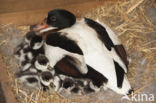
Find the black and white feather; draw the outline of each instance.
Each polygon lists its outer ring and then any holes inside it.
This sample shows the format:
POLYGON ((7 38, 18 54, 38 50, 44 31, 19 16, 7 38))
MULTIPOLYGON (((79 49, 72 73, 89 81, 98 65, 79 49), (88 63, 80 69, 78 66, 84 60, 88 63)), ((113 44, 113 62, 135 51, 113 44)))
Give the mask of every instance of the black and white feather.
MULTIPOLYGON (((48 34, 46 38, 45 45, 45 54, 47 58, 48 58, 50 62, 50 66, 53 67, 59 61, 66 56, 68 56, 74 60, 75 62, 73 64, 80 73, 86 75, 90 71, 87 67, 87 65, 94 69, 94 73, 98 72, 102 74, 105 79, 103 79, 103 83, 105 83, 105 87, 107 87, 111 89, 120 94, 128 94, 130 90, 131 92, 131 87, 128 80, 126 76, 128 64, 128 63, 124 62, 127 61, 125 50, 115 34, 110 28, 105 25, 101 23, 97 23, 100 21, 95 21, 87 18, 83 18, 80 20, 76 20, 75 16, 71 13, 69 11, 57 9, 49 12, 48 15, 47 20, 47 24, 52 26, 51 29, 61 29, 60 31, 53 33, 48 34), (53 17, 57 18, 55 20, 51 19, 53 17), (122 54, 121 51, 125 51, 122 54)), ((103 84, 100 85, 103 86, 103 84)))
POLYGON ((16 75, 20 82, 23 83, 28 86, 33 88, 40 89, 41 89, 40 80, 37 73, 25 72, 18 72, 16 75))
POLYGON ((36 58, 36 60, 34 64, 34 66, 35 66, 37 70, 42 71, 47 71, 49 66, 49 61, 45 55, 41 54, 39 54, 36 58))

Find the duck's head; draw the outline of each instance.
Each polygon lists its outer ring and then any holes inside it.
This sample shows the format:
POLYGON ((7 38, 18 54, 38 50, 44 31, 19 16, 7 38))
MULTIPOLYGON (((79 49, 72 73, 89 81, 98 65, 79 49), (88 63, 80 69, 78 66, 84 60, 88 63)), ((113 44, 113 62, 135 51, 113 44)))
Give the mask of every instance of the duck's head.
POLYGON ((44 42, 42 38, 42 36, 36 35, 33 37, 32 38, 29 45, 33 50, 37 50, 41 48, 43 46, 44 42))
POLYGON ((36 58, 35 65, 36 69, 40 71, 46 71, 47 70, 49 65, 49 61, 45 55, 41 54, 39 54, 36 58))
POLYGON ((54 78, 51 72, 49 71, 46 71, 42 72, 40 77, 41 83, 45 86, 51 86, 49 85, 53 82, 53 78, 54 78))
POLYGON ((62 9, 57 9, 53 10, 49 12, 48 11, 48 15, 47 18, 43 20, 40 24, 36 25, 31 28, 33 31, 39 32, 41 33, 46 32, 50 30, 58 30, 70 27, 74 24, 75 24, 76 20, 76 17, 70 12, 66 10, 62 9))

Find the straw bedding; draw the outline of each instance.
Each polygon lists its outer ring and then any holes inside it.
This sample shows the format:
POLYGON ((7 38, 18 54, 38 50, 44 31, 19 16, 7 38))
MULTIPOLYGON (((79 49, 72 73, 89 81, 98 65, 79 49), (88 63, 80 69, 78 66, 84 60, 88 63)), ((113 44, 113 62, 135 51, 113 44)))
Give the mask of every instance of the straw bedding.
MULTIPOLYGON (((113 2, 106 2, 103 6, 99 7, 91 12, 88 13, 84 16, 94 19, 99 19, 100 21, 105 23, 113 29, 125 47, 131 62, 129 66, 129 70, 128 77, 132 86, 134 89, 136 94, 139 93, 148 93, 152 94, 156 93, 156 86, 155 88, 156 82, 156 14, 153 12, 156 12, 156 2, 151 0, 123 0, 115 3, 113 2)), ((24 86, 18 82, 18 80, 14 76, 15 71, 16 73, 17 64, 12 55, 13 49, 22 39, 21 39, 28 30, 29 32, 29 26, 22 26, 18 27, 12 24, 4 25, 0 24, 0 51, 3 55, 7 65, 8 74, 11 82, 13 91, 17 98, 20 103, 103 103, 101 102, 110 103, 121 103, 121 96, 115 93, 110 90, 104 91, 102 90, 101 92, 83 96, 77 96, 66 98, 62 97, 58 94, 54 92, 45 92, 37 90, 30 89, 29 87, 24 86)), ((124 101, 129 102, 130 101, 124 101)))

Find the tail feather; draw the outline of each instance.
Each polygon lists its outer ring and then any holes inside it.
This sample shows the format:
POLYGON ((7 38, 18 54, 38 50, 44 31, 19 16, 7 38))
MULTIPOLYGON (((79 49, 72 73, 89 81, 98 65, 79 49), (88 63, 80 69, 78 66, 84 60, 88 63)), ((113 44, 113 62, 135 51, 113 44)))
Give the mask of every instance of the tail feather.
POLYGON ((120 65, 116 62, 114 61, 115 68, 116 72, 117 80, 117 86, 120 88, 122 88, 123 81, 125 72, 124 71, 120 65))

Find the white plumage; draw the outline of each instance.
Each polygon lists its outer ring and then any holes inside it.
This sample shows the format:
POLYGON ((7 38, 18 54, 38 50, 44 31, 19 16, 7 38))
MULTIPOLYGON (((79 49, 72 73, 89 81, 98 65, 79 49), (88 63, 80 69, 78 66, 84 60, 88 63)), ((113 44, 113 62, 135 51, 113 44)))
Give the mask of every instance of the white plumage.
MULTIPOLYGON (((58 30, 58 32, 48 34, 48 35, 44 44, 45 54, 45 55, 48 59, 51 67, 53 67, 62 59, 66 57, 67 62, 70 66, 74 68, 75 69, 67 69, 70 70, 75 70, 77 74, 75 74, 75 76, 80 75, 80 76, 92 79, 93 83, 94 84, 90 83, 90 86, 94 87, 94 85, 98 86, 105 86, 104 88, 108 87, 109 88, 120 94, 128 94, 133 91, 132 90, 130 85, 125 74, 127 73, 127 68, 128 64, 125 51, 123 47, 115 34, 109 27, 102 23, 100 23, 97 19, 97 22, 90 19, 84 18, 80 20, 76 20, 76 18, 73 14, 68 11, 60 9, 56 9, 49 12, 47 17, 42 24, 33 30, 42 33, 46 31, 53 30, 58 30), (103 81, 104 84, 101 84, 101 81, 103 81), (96 81, 97 77, 99 80, 96 81), (45 24, 43 23, 47 24, 49 25, 43 25, 45 24), (95 78, 94 77, 94 73, 95 75, 96 73, 95 78), (123 54, 122 56, 122 52, 124 52, 123 54), (90 70, 87 69, 90 68, 90 70), (57 19, 52 19, 55 18, 57 19), (102 74, 103 76, 100 75, 102 74)), ((63 68, 59 69, 66 74, 70 76, 70 72, 66 72, 63 68)), ((59 79, 53 80, 54 84, 58 85, 59 81, 59 79)), ((41 46, 36 43, 35 48, 41 46)), ((38 65, 37 62, 36 65, 38 65)))
POLYGON ((77 64, 79 64, 79 68, 78 68, 81 73, 86 74, 88 69, 87 68, 85 63, 83 62, 85 62, 83 56, 78 54, 71 53, 65 50, 58 47, 55 47, 45 44, 45 54, 48 59, 49 59, 50 65, 52 67, 54 67, 58 61, 60 61, 64 56, 68 55, 73 57, 78 60, 77 64))
MULTIPOLYGON (((96 31, 85 23, 84 19, 81 20, 76 22, 72 27, 63 29, 59 31, 63 35, 67 37, 72 40, 76 41, 76 42, 84 53, 84 63, 85 63, 92 67, 97 71, 103 74, 108 80, 108 82, 106 86, 107 87, 115 91, 120 94, 128 94, 128 92, 131 88, 131 87, 125 75, 122 88, 118 88, 117 85, 117 80, 115 68, 114 63, 115 60, 124 70, 126 74, 127 73, 127 69, 125 65, 114 49, 113 47, 110 52, 103 43, 98 37, 98 35, 96 31)), ((47 45, 46 46, 45 50, 47 58, 51 61, 51 66, 54 66, 58 60, 60 60, 65 54, 69 54, 68 52, 58 47, 55 47, 47 45), (53 54, 49 52, 53 52, 55 54, 53 54), (53 60, 55 59, 56 61, 53 60), (54 56, 56 57, 53 57, 54 56)), ((101 23, 99 24, 101 24, 105 27, 108 34, 112 40, 115 45, 121 44, 117 37, 111 29, 105 25, 101 23)), ((86 69, 82 69, 85 71, 80 71, 85 73, 86 71, 86 69)))

